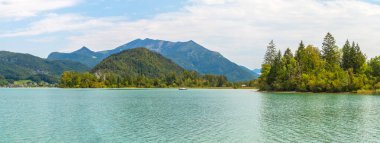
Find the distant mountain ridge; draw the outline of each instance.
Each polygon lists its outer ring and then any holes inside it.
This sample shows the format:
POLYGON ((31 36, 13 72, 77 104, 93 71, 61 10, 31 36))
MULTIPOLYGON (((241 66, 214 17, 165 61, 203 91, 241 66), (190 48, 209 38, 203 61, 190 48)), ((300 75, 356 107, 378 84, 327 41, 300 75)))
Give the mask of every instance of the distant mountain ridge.
POLYGON ((261 73, 261 69, 255 69, 251 71, 253 72, 260 75, 261 73))
POLYGON ((68 60, 82 63, 90 67, 94 67, 95 65, 99 63, 105 58, 109 55, 108 54, 104 54, 97 52, 92 51, 86 47, 82 47, 82 48, 78 50, 71 53, 62 53, 54 52, 50 54, 49 53, 48 59, 55 60, 68 60))
POLYGON ((58 82, 58 79, 64 71, 79 71, 81 72, 89 70, 89 67, 83 64, 76 62, 71 61, 55 60, 50 60, 44 59, 28 54, 15 53, 6 51, 0 51, 0 75, 6 79, 11 80, 24 80, 28 79, 33 80, 42 80, 46 82, 58 82))
POLYGON ((146 39, 138 39, 125 44, 120 46, 112 50, 101 51, 97 52, 92 51, 85 47, 79 50, 75 51, 71 53, 60 53, 56 52, 52 53, 48 56, 48 59, 61 60, 69 60, 73 61, 80 62, 88 66, 93 67, 112 54, 120 53, 122 51, 139 47, 144 47, 152 51, 159 53, 165 57, 170 59, 174 62, 182 67, 187 70, 193 70, 198 72, 201 74, 208 74, 223 75, 227 77, 230 81, 246 81, 251 80, 257 78, 258 75, 253 73, 249 70, 234 63, 224 57, 219 53, 209 50, 193 41, 183 42, 173 42, 160 40, 146 39))

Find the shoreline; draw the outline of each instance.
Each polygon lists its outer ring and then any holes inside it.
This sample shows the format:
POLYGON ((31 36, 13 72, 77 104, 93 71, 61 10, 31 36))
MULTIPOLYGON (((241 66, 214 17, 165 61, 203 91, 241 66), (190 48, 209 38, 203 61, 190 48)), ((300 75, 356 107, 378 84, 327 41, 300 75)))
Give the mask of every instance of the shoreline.
POLYGON ((292 91, 263 91, 257 90, 257 92, 264 93, 277 93, 294 94, 298 94, 302 93, 311 94, 345 94, 362 95, 380 95, 380 94, 375 91, 377 90, 361 90, 360 92, 360 90, 356 92, 308 92, 292 91))
MULTIPOLYGON (((0 87, 0 89, 107 89, 120 90, 127 89, 125 90, 132 89, 142 89, 140 90, 147 89, 178 89, 181 87, 177 87, 159 88, 141 88, 135 87, 117 88, 69 88, 51 87, 0 87)), ((205 88, 199 87, 196 87, 192 88, 186 88, 189 89, 233 89, 240 90, 238 89, 250 90, 254 90, 258 91, 258 89, 256 88, 239 88, 219 87, 221 88, 215 87, 209 87, 205 88)))

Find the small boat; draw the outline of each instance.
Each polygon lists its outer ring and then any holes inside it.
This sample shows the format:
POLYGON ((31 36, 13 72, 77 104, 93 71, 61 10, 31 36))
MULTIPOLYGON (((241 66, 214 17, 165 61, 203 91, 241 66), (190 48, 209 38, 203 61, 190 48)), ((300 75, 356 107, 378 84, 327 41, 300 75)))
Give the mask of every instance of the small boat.
POLYGON ((187 90, 187 88, 179 88, 179 90, 187 90))

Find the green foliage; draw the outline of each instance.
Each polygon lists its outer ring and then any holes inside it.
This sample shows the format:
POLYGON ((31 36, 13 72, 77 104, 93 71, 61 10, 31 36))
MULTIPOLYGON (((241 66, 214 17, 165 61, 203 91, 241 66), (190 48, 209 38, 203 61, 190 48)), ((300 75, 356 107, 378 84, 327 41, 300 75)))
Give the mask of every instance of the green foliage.
POLYGON ((262 69, 262 73, 258 80, 258 86, 260 90, 273 91, 292 91, 315 92, 353 92, 380 89, 380 62, 380 56, 372 59, 367 64, 365 55, 362 53, 358 44, 354 42, 351 46, 348 40, 341 50, 343 55, 340 57, 340 50, 335 44, 335 39, 329 32, 324 39, 322 51, 315 47, 310 45, 305 48, 303 42, 301 42, 294 58, 290 49, 287 49, 282 56, 279 51, 272 62, 263 61, 262 69))
POLYGON ((283 90, 295 90, 297 78, 297 72, 298 74, 297 67, 297 62, 292 53, 290 49, 288 48, 285 52, 283 57, 282 59, 282 63, 283 65, 281 69, 281 75, 280 80, 284 81, 283 82, 283 90))
POLYGON ((94 75, 87 72, 86 73, 70 72, 64 72, 61 77, 60 82, 60 87, 71 88, 101 88, 105 87, 104 83, 99 81, 94 75))
POLYGON ((195 73, 196 76, 189 76, 185 74, 192 74, 195 72, 189 71, 185 71, 183 75, 169 74, 165 76, 158 78, 149 78, 143 75, 135 77, 121 77, 111 73, 104 75, 101 77, 97 77, 93 74, 89 73, 69 72, 64 72, 61 78, 59 86, 63 88, 121 88, 130 87, 147 88, 151 88, 156 87, 156 88, 179 87, 231 87, 232 83, 228 82, 225 76, 206 75, 202 76, 195 73))
POLYGON ((343 54, 342 57, 342 67, 344 70, 348 70, 349 68, 353 68, 352 62, 353 60, 353 54, 352 49, 353 49, 350 44, 348 40, 347 40, 345 44, 342 49, 343 54))
POLYGON ((335 38, 329 33, 327 33, 322 44, 322 57, 326 62, 326 69, 331 70, 331 71, 336 69, 340 64, 340 54, 338 46, 336 45, 335 38))
POLYGON ((372 58, 369 62, 370 70, 372 75, 376 77, 379 77, 380 75, 380 56, 376 56, 378 57, 372 58))
POLYGON ((267 47, 267 50, 265 54, 264 60, 264 64, 272 64, 274 62, 276 55, 276 47, 273 40, 271 41, 270 42, 267 47))
POLYGON ((0 86, 4 86, 8 85, 8 81, 2 76, 0 74, 0 86))
POLYGON ((360 72, 361 67, 365 64, 366 60, 366 58, 364 54, 362 53, 360 48, 358 44, 355 44, 355 42, 352 43, 352 47, 348 41, 348 39, 342 49, 343 54, 342 59, 342 65, 341 65, 344 70, 349 70, 350 68, 354 70, 352 71, 355 73, 360 72))

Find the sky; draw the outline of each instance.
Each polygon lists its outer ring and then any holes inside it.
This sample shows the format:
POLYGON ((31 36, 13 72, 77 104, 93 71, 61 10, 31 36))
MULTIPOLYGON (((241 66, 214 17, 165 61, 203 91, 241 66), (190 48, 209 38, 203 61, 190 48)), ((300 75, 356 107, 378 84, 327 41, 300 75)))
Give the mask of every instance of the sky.
POLYGON ((172 41, 187 41, 192 40, 213 51, 217 51, 235 63, 252 69, 260 67, 268 43, 273 39, 278 49, 283 51, 287 48, 295 50, 302 39, 304 43, 320 47, 323 39, 327 32, 331 32, 336 39, 338 46, 342 46, 346 40, 358 42, 368 58, 380 55, 380 0, 236 0, 0 0, 0 50, 27 53, 45 58, 52 52, 71 52, 85 46, 95 51, 107 50, 112 49, 138 38, 148 38, 172 41))

